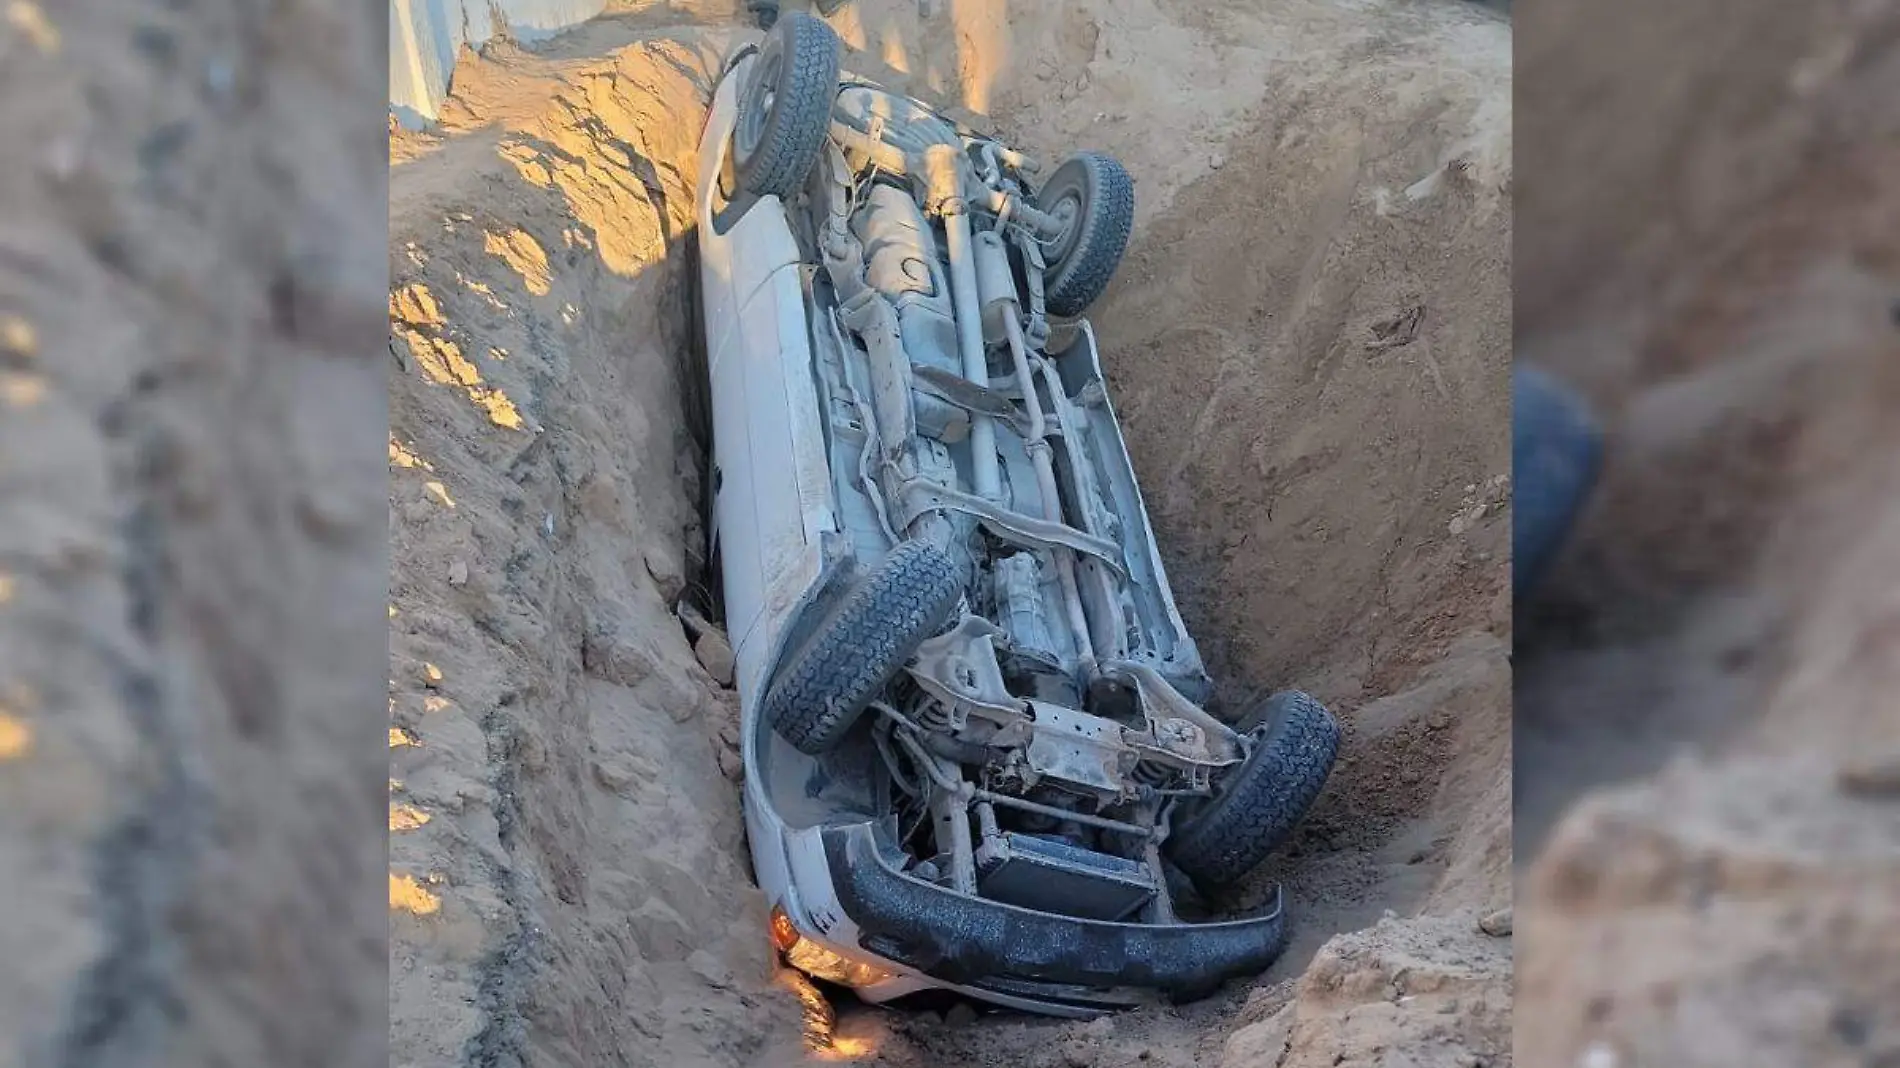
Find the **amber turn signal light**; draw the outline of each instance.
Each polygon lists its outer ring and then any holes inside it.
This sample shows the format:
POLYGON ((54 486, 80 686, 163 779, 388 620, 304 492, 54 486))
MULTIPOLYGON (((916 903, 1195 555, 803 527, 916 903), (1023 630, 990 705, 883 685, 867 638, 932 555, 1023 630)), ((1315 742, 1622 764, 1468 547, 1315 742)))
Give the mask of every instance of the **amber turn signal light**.
POLYGON ((781 906, 774 905, 770 915, 769 930, 772 943, 780 952, 788 952, 800 941, 800 936, 795 926, 781 906))

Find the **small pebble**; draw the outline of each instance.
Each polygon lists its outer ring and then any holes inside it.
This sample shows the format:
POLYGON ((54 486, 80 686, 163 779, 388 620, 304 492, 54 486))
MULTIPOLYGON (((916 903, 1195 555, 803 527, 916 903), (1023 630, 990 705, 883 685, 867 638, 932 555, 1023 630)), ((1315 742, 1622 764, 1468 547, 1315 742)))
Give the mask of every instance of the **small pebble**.
POLYGON ((456 558, 451 561, 448 572, 448 580, 452 586, 463 586, 468 580, 469 570, 466 561, 460 558, 456 558))
POLYGON ((1495 937, 1510 937, 1513 932, 1513 909, 1508 906, 1489 913, 1482 917, 1477 924, 1482 933, 1495 937))
POLYGON ((967 1002, 960 1001, 946 1012, 944 1019, 946 1025, 952 1027, 965 1027, 977 1021, 978 1015, 975 1009, 967 1002))
POLYGON ((694 644, 694 651, 698 660, 715 682, 724 687, 732 686, 734 679, 735 657, 728 640, 718 630, 708 629, 703 632, 694 644))
POLYGON ((1852 758, 1839 768, 1836 775, 1837 786, 1840 791, 1854 797, 1889 800, 1900 799, 1900 752, 1852 758))

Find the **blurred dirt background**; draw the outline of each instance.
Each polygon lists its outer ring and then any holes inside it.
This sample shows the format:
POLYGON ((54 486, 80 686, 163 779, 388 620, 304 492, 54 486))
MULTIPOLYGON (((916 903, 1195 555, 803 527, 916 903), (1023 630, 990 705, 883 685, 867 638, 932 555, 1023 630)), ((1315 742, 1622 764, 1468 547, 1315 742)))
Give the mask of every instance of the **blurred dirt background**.
POLYGON ((1518 1051, 1525 1065, 1874 1065, 1900 1062, 1893 1008, 1900 989, 1900 706, 1892 697, 1900 651, 1900 496, 1900 4, 1871 2, 1572 5, 1528 0, 1517 5, 1522 143, 1517 291, 1518 356, 1572 380, 1600 404, 1609 438, 1600 492, 1542 601, 1519 619, 1516 788, 1523 978, 1517 1009, 1518 1051))
POLYGON ((795 981, 774 971, 742 847, 730 665, 717 632, 675 613, 704 575, 699 508, 705 450, 690 253, 691 167, 712 69, 743 26, 731 3, 626 6, 532 47, 504 40, 463 56, 440 125, 391 133, 390 364, 391 1063, 745 1065, 847 1060, 888 1065, 1502 1065, 1510 1063, 1510 786, 1507 384, 1510 320, 1510 26, 1497 12, 1457 2, 1095 0, 1064 6, 984 0, 859 0, 832 16, 856 68, 992 126, 1047 161, 1084 147, 1118 154, 1138 180, 1137 236, 1117 280, 1092 314, 1183 609, 1209 655, 1225 715, 1287 685, 1311 689, 1339 711, 1349 731, 1339 769, 1298 839, 1222 905, 1251 907, 1284 882, 1296 941, 1272 972, 1206 1000, 1076 1025, 946 1007, 904 1012, 840 1003, 835 1027, 807 1023, 795 981))
POLYGON ((378 743, 376 668, 387 659, 380 601, 386 570, 383 477, 375 440, 384 421, 381 221, 370 211, 387 194, 377 110, 360 89, 382 80, 384 13, 367 5, 15 3, 0 18, 0 452, 0 1059, 0 1065, 384 1065, 383 749, 378 743))

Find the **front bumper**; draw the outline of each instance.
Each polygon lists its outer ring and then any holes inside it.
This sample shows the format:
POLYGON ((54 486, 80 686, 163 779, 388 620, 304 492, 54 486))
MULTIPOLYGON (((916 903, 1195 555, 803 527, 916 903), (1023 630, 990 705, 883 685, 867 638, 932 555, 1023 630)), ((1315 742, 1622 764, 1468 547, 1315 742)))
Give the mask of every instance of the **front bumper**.
POLYGON ((839 906, 855 926, 859 948, 951 986, 1058 1002, 1094 1004, 1104 1008, 1123 1000, 1109 991, 1131 987, 1183 992, 1208 989, 1229 978, 1265 970, 1285 947, 1285 924, 1279 897, 1264 916, 1207 924, 1144 924, 1078 919, 970 897, 901 873, 898 849, 882 839, 877 823, 861 823, 826 827, 820 833, 834 893, 839 906))

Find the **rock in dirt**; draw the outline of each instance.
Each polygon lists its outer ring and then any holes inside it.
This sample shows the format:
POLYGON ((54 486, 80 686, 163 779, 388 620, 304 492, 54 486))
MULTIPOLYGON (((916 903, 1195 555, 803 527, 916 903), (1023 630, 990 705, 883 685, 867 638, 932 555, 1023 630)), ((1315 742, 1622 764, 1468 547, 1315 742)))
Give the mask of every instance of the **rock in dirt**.
POLYGON ((734 653, 724 634, 715 629, 707 629, 701 633, 694 645, 694 652, 701 665, 716 682, 723 687, 729 687, 733 684, 735 663, 734 653))
POLYGON ((1373 928, 1333 938, 1322 947, 1294 988, 1292 1000, 1267 1019, 1236 1030, 1224 1046, 1220 1068, 1331 1068, 1338 1065, 1461 1065, 1473 1057, 1490 1064, 1511 1050, 1511 958, 1507 947, 1477 934, 1472 915, 1384 920, 1373 928), (1402 1061, 1389 1056, 1403 1050, 1402 1061))
POLYGON ((1853 1020, 1866 1006, 1891 1004, 1900 981, 1900 828, 1879 809, 1837 791, 1822 763, 1776 754, 1674 766, 1654 781, 1591 798, 1558 826, 1524 886, 1527 935, 1520 945, 1519 1053, 1526 1064, 1575 1064, 1595 1042, 1623 1049, 1628 1064, 1752 1066, 1840 1063, 1881 1064, 1900 1059, 1900 1028, 1836 1028, 1830 1020, 1853 1020))
POLYGON ((1837 785, 1846 794, 1859 798, 1900 799, 1900 752, 1851 758, 1838 769, 1836 776, 1837 785))
POLYGON ((1485 934, 1495 937, 1510 937, 1513 932, 1513 911, 1510 906, 1485 914, 1478 922, 1478 929, 1485 934))
POLYGON ((743 781, 744 773, 743 761, 740 753, 733 749, 721 746, 716 750, 716 761, 722 775, 728 780, 734 783, 739 783, 743 781))
POLYGON ((945 1012, 944 1025, 951 1027, 966 1027, 976 1022, 979 1017, 977 1011, 966 1001, 960 1001, 945 1012))
POLYGON ((617 761, 609 760, 596 760, 591 765, 592 774, 596 782, 603 788, 614 793, 625 792, 637 779, 637 774, 633 769, 617 761))

